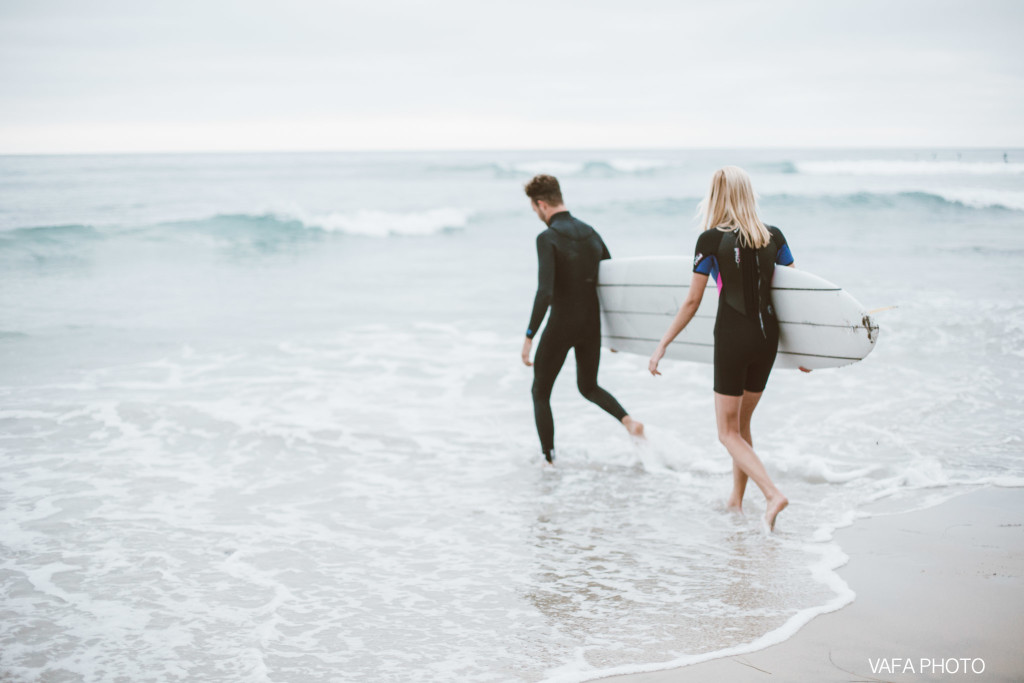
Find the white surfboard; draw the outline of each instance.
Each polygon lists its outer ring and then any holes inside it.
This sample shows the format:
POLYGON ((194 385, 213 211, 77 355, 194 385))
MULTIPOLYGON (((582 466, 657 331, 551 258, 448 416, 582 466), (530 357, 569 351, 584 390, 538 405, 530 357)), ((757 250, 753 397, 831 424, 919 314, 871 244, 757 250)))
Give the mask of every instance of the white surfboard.
MULTIPOLYGON (((780 345, 775 367, 816 369, 842 366, 861 360, 871 352, 878 338, 879 328, 856 300, 836 285, 809 273, 792 268, 775 267, 772 285, 772 299, 780 324, 780 345)), ((598 290, 602 311, 602 344, 614 350, 645 355, 652 353, 687 295, 692 274, 692 260, 674 256, 611 259, 600 262, 598 290)), ((717 286, 710 279, 700 306, 694 318, 669 347, 665 358, 713 363, 713 331, 718 305, 717 286)))

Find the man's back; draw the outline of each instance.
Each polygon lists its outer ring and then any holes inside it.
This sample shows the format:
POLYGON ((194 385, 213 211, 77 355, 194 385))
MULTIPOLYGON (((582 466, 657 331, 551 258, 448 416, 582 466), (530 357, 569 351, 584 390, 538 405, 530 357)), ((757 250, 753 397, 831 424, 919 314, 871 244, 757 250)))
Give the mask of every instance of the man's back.
POLYGON ((536 329, 547 305, 551 305, 551 318, 548 324, 580 324, 599 321, 599 305, 596 289, 600 260, 610 258, 608 250, 597 232, 590 226, 575 218, 566 211, 552 216, 547 230, 538 235, 537 242, 539 265, 538 295, 531 322, 531 329, 536 329))

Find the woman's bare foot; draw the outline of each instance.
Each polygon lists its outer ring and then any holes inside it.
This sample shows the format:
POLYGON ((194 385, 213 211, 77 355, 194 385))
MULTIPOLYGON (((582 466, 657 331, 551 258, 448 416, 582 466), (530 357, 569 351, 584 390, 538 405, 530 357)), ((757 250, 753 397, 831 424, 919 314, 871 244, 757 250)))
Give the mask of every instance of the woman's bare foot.
POLYGON ((775 497, 768 501, 765 519, 768 525, 769 530, 773 531, 778 514, 787 507, 789 502, 787 498, 780 493, 775 497))
POLYGON ((644 425, 640 422, 632 418, 627 414, 622 420, 622 424, 624 425, 631 436, 642 439, 645 438, 644 433, 644 425))
POLYGON ((735 513, 742 513, 742 500, 734 497, 730 496, 727 502, 727 511, 735 513))

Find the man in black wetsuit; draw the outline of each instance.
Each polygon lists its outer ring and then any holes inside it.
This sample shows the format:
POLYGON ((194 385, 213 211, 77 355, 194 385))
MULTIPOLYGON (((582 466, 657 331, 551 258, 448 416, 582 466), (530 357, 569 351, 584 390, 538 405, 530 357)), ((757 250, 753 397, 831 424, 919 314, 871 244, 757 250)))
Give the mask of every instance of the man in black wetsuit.
POLYGON ((554 463, 554 428, 550 400, 553 385, 570 349, 575 349, 578 388, 581 394, 620 421, 633 436, 643 437, 643 425, 630 417, 614 397, 598 385, 597 378, 600 355, 600 310, 596 287, 599 263, 611 255, 595 229, 570 215, 564 204, 557 178, 549 175, 537 175, 526 185, 525 191, 537 216, 549 227, 537 236, 539 268, 538 288, 522 351, 522 360, 529 367, 533 339, 550 305, 551 313, 534 358, 534 381, 532 390, 537 428, 546 462, 554 463))

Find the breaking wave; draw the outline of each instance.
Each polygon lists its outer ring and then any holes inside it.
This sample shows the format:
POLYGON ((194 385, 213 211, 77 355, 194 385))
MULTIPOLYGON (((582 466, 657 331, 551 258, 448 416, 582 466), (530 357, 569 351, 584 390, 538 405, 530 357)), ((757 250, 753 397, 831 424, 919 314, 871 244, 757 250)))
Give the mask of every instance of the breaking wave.
POLYGON ((465 209, 455 208, 438 208, 415 212, 392 212, 372 210, 363 210, 352 212, 334 212, 320 215, 302 216, 301 220, 304 226, 331 232, 378 237, 399 236, 426 236, 465 228, 474 212, 465 209))
POLYGON ((0 247, 61 245, 89 240, 107 239, 118 235, 171 236, 176 232, 201 233, 215 239, 274 237, 282 239, 300 239, 313 233, 331 233, 375 237, 408 236, 426 236, 455 231, 465 228, 474 212, 457 208, 438 208, 416 212, 393 212, 370 210, 293 215, 273 213, 257 214, 219 214, 201 219, 167 222, 137 228, 115 227, 99 227, 81 224, 24 227, 0 231, 0 247))
POLYGON ((844 160, 842 161, 809 161, 795 162, 793 165, 797 173, 811 175, 901 176, 942 175, 1024 175, 1024 163, 1010 162, 915 161, 883 160, 844 160))
POLYGON ((860 192, 848 194, 820 195, 781 194, 762 196, 762 203, 789 203, 812 202, 840 206, 906 207, 913 208, 929 207, 934 209, 949 208, 1006 211, 1024 211, 1024 192, 978 188, 947 189, 949 190, 909 191, 887 193, 869 192, 860 192))
MULTIPOLYGON (((942 211, 970 210, 1003 212, 1008 211, 1024 211, 1024 192, 975 188, 963 188, 939 191, 861 192, 842 194, 814 194, 780 193, 760 195, 760 201, 763 206, 810 207, 814 206, 838 209, 898 209, 942 211)), ((693 215, 701 199, 697 196, 627 202, 625 207, 628 211, 642 215, 693 215)))
POLYGON ((527 177, 544 173, 562 177, 592 177, 646 175, 674 169, 682 166, 679 162, 666 159, 635 157, 623 157, 610 159, 566 160, 543 159, 507 162, 435 166, 432 170, 439 172, 489 173, 497 177, 527 177))

